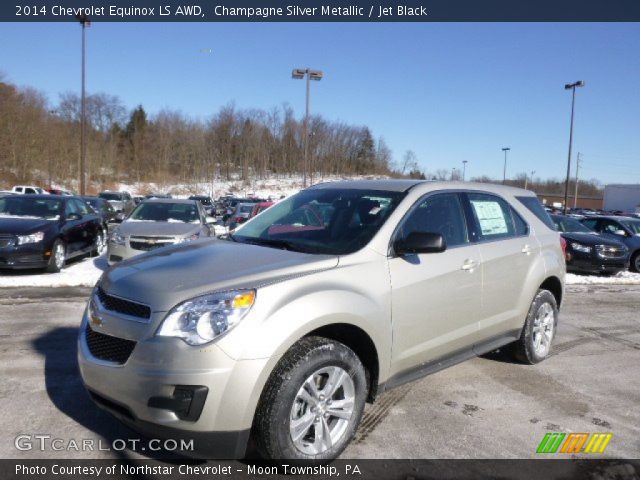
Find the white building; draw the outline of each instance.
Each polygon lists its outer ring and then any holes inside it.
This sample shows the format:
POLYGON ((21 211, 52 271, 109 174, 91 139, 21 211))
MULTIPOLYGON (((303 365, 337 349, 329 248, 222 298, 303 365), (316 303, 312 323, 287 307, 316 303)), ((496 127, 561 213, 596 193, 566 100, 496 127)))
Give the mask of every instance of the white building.
POLYGON ((606 210, 619 210, 625 212, 640 212, 640 184, 611 184, 605 186, 604 192, 603 207, 606 210))

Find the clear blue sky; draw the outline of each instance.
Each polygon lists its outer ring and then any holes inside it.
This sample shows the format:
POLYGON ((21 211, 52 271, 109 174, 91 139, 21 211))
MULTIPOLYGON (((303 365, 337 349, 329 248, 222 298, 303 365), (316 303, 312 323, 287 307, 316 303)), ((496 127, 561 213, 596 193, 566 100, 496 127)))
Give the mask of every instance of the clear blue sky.
MULTIPOLYGON (((461 168, 463 160, 468 160, 467 175, 502 176, 502 146, 510 146, 508 176, 536 170, 536 176, 563 178, 566 168, 571 94, 562 88, 566 83, 584 79, 586 86, 577 92, 574 152, 583 152, 583 176, 609 182, 640 182, 640 24, 562 24, 558 23, 452 24, 288 24, 157 23, 135 24, 94 23, 88 31, 87 89, 91 92, 104 92, 119 96, 129 108, 141 103, 152 114, 166 106, 203 119, 231 101, 241 108, 269 108, 289 103, 300 116, 304 110, 304 83, 290 79, 291 68, 307 66, 324 70, 325 79, 312 85, 312 110, 331 120, 370 126, 375 136, 384 136, 398 162, 407 149, 415 150, 423 170, 461 168)), ((7 81, 43 90, 54 103, 62 91, 79 90, 80 27, 72 23, 51 24, 0 24, 0 68, 7 81)))

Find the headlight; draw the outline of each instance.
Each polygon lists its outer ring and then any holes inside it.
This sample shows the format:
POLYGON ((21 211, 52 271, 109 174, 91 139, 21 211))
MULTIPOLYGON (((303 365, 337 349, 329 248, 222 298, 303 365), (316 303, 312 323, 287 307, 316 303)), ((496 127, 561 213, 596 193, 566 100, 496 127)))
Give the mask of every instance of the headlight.
POLYGON ((189 345, 199 345, 210 342, 235 326, 249 311, 254 303, 256 295, 256 290, 236 290, 227 292, 205 295, 188 300, 174 307, 165 318, 157 332, 157 336, 177 337, 182 339, 189 345))
POLYGON ((110 237, 110 242, 116 245, 125 245, 126 241, 126 237, 123 235, 116 229, 112 233, 110 237))
POLYGON ((17 236, 17 245, 21 245, 25 244, 36 243, 43 241, 44 237, 44 232, 38 232, 28 235, 21 235, 17 236))
POLYGON ((579 252, 586 253, 591 253, 591 247, 579 243, 573 242, 571 244, 572 249, 579 252))

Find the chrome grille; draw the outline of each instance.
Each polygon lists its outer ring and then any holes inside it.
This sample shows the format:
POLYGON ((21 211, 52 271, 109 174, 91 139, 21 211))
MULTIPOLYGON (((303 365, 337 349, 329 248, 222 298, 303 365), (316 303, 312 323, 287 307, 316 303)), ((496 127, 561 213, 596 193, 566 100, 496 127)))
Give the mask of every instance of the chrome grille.
POLYGON ((163 247, 168 245, 172 245, 175 243, 175 239, 172 237, 152 237, 132 236, 129 241, 129 244, 132 249, 143 251, 148 251, 163 247))
POLYGON ((627 252, 626 248, 622 247, 613 246, 605 245, 597 245, 595 248, 598 255, 603 258, 622 258, 626 256, 627 252))

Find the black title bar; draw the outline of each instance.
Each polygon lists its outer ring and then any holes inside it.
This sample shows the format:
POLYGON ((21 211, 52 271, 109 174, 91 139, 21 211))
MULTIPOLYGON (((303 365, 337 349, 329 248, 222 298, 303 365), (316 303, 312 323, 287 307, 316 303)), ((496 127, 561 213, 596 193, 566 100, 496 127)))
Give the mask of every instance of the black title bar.
POLYGON ((87 14, 92 22, 316 22, 636 22, 640 21, 640 0, 409 0, 393 3, 383 0, 267 0, 259 2, 255 0, 103 0, 87 1, 77 0, 3 0, 0 4, 0 22, 53 22, 76 21, 76 14, 87 14))

